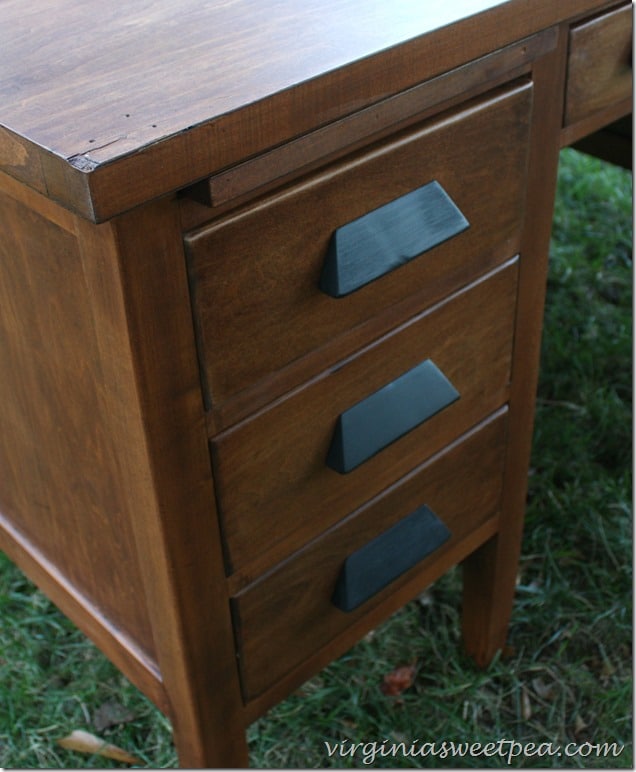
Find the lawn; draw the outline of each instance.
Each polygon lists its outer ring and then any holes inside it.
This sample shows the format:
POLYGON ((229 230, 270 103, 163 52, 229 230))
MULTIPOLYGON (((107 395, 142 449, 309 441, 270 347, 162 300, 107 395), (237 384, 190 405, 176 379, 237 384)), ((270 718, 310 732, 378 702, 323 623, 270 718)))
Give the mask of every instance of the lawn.
MULTIPOLYGON (((486 671, 477 670, 460 651, 460 575, 455 570, 248 729, 253 767, 505 767, 632 768, 632 528, 631 524, 632 266, 632 174, 567 149, 562 154, 552 247, 541 373, 524 545, 508 646, 486 671), (396 696, 386 696, 381 689, 384 676, 402 664, 415 666, 413 684, 396 696), (443 756, 442 742, 497 744, 490 755, 443 756), (522 744, 535 743, 535 755, 516 755, 522 744), (605 743, 617 755, 597 756, 597 746, 605 743), (437 756, 425 743, 438 743, 437 756), (562 755, 544 755, 559 746, 562 755)), ((0 554, 0 767, 43 768, 123 767, 121 763, 62 749, 55 742, 77 728, 93 732, 137 755, 143 765, 159 768, 177 766, 168 721, 0 554)))

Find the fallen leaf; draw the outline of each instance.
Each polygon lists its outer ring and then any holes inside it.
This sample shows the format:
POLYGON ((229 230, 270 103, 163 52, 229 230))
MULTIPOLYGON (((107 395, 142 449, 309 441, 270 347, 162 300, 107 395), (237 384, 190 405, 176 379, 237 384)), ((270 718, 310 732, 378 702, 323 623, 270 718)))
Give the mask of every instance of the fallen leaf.
POLYGON ((73 730, 68 736, 57 741, 60 746, 65 749, 75 751, 80 753, 95 754, 131 765, 143 765, 141 760, 118 747, 109 743, 90 733, 82 730, 73 730))
POLYGON ((582 717, 577 713, 575 720, 575 725, 574 732, 576 736, 583 732, 584 729, 588 728, 588 725, 582 717))
POLYGON ((398 696, 405 690, 410 687, 413 683, 416 671, 416 665, 404 665, 397 668, 384 676, 381 686, 381 691, 388 696, 398 696))
POLYGON ((604 659, 600 674, 601 682, 604 686, 607 686, 612 677, 616 672, 616 668, 608 659, 604 659))
POLYGON ((532 716, 532 707, 530 697, 528 692, 526 688, 522 687, 521 699, 522 715, 524 720, 529 720, 532 716))
POLYGON ((128 709, 115 700, 108 700, 101 705, 95 712, 93 716, 93 725, 98 732, 100 732, 107 728, 132 721, 135 717, 128 709))
POLYGON ((534 691, 538 697, 545 700, 551 697, 554 690, 554 684, 546 684, 541 677, 537 677, 532 680, 532 686, 534 691))

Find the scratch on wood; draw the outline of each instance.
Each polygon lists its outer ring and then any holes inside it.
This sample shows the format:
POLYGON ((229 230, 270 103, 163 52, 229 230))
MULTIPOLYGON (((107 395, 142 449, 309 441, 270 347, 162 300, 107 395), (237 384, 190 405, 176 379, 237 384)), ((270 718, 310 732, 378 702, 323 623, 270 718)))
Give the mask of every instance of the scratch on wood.
POLYGON ((99 145, 93 145, 87 150, 82 153, 77 153, 67 158, 68 162, 78 170, 86 172, 91 172, 99 166, 99 162, 90 158, 90 154, 114 144, 126 138, 127 135, 122 135, 114 139, 99 145))
POLYGON ((89 172, 94 170, 98 165, 98 163, 92 160, 83 154, 78 154, 67 158, 68 162, 75 168, 84 172, 89 172))

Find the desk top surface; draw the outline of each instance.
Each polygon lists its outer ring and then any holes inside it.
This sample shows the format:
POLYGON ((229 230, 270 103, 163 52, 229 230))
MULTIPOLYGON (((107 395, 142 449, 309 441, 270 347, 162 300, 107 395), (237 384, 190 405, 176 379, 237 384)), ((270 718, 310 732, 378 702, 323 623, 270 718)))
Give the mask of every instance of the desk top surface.
POLYGON ((153 196, 187 184, 218 169, 311 130, 562 19, 606 4, 606 0, 453 0, 433 4, 417 0, 220 0, 131 0, 124 5, 93 0, 5 0, 0 6, 0 169, 90 218, 103 219, 153 196), (165 191, 145 184, 162 166, 165 191), (121 194, 124 179, 129 191, 121 194))

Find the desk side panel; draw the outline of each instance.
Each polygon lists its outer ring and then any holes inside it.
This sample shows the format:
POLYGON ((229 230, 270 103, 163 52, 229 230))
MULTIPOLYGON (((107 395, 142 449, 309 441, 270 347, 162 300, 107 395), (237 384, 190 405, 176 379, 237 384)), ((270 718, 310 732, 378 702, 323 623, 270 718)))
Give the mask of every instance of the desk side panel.
POLYGON ((131 524, 134 517, 127 495, 127 477, 121 447, 129 417, 125 362, 119 367, 114 348, 121 330, 116 308, 93 296, 99 290, 93 277, 107 275, 110 268, 96 250, 87 251, 76 231, 77 218, 0 174, 0 454, 0 545, 142 690, 160 705, 165 703, 159 677, 152 632, 143 592, 138 556, 131 524))

